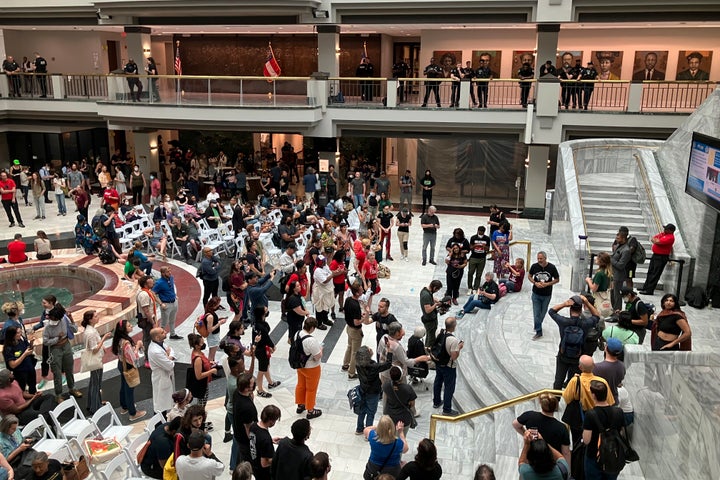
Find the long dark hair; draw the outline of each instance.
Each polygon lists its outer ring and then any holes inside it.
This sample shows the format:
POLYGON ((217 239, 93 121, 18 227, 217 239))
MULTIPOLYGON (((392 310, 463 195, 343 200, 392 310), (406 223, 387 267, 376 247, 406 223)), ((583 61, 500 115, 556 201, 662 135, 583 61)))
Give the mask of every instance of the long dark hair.
POLYGON ((8 348, 15 346, 18 342, 14 341, 17 334, 18 328, 14 326, 9 326, 5 332, 4 347, 5 351, 9 352, 8 348))
POLYGON ((418 445, 415 459, 416 463, 424 470, 432 470, 437 462, 437 450, 435 445, 431 439, 423 438, 418 445))
POLYGON ((555 465, 555 461, 552 453, 546 441, 541 439, 531 441, 527 456, 528 463, 536 473, 541 474, 546 473, 551 471, 555 465))
POLYGON ((666 300, 668 299, 672 299, 674 303, 674 307, 671 311, 681 311, 680 305, 678 297, 674 294, 670 293, 664 295, 661 299, 660 306, 661 304, 661 309, 665 309, 664 305, 666 300))
POLYGON ((134 340, 130 336, 127 331, 128 320, 123 319, 119 321, 116 325, 113 336, 112 347, 111 347, 113 354, 120 356, 120 344, 121 340, 128 340, 133 347, 135 344, 134 340))
POLYGON ((85 328, 89 325, 96 312, 94 311, 96 310, 88 310, 83 314, 83 318, 81 324, 82 327, 85 328))

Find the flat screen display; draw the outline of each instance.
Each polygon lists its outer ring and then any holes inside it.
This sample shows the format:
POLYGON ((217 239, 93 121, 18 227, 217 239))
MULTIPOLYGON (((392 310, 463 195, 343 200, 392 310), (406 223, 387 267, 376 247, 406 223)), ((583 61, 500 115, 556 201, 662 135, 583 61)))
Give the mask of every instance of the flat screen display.
POLYGON ((720 184, 718 180, 720 169, 720 139, 697 133, 693 133, 685 192, 718 211, 720 211, 720 184))

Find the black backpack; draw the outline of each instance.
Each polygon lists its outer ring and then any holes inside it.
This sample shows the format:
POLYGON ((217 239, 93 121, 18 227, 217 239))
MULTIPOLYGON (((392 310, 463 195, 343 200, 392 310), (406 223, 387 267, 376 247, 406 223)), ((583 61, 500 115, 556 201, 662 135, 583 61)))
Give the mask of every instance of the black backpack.
POLYGON ((587 332, 585 336, 584 343, 583 354, 587 355, 592 356, 597 349, 601 347, 602 333, 598 326, 594 324, 587 332))
POLYGON ((704 290, 700 287, 695 286, 688 289, 685 295, 685 299, 688 305, 695 308, 700 309, 705 308, 708 304, 708 298, 704 290))
POLYGON ((562 339, 560 345, 560 353, 565 357, 571 359, 579 359, 583 352, 585 345, 585 333, 580 324, 582 320, 578 317, 577 317, 574 324, 568 325, 563 328, 562 335, 562 339))
POLYGON ((310 356, 305 353, 303 346, 304 340, 311 337, 311 335, 305 335, 302 338, 298 332, 290 347, 288 359, 290 367, 294 369, 304 368, 310 356))
MULTIPOLYGON (((605 426, 600 422, 598 417, 598 426, 599 430, 597 450, 597 463, 600 469, 605 473, 616 474, 620 473, 626 464, 625 443, 618 428, 610 426, 605 426)), ((612 416, 606 419, 606 424, 613 425, 612 416)), ((612 411, 614 417, 616 412, 612 411)))
POLYGON ((107 248, 101 248, 98 256, 100 260, 103 264, 112 264, 117 261, 117 257, 112 250, 110 246, 107 248))
POLYGON ((95 234, 100 238, 105 237, 106 233, 106 226, 104 225, 103 216, 94 216, 91 222, 91 226, 95 234))
POLYGON ((454 336, 450 333, 447 333, 443 328, 436 338, 434 343, 431 348, 430 355, 432 359, 436 365, 445 366, 449 363, 450 359, 450 354, 447 350, 446 345, 446 339, 450 336, 454 336))

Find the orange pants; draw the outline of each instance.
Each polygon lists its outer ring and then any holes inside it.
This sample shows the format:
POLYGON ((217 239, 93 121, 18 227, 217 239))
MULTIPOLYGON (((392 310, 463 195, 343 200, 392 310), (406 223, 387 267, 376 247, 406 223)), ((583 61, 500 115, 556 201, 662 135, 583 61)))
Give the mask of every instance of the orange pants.
POLYGON ((303 368, 297 369, 298 378, 295 390, 295 403, 299 405, 305 405, 307 410, 313 410, 315 406, 316 396, 321 373, 321 365, 310 368, 303 368))

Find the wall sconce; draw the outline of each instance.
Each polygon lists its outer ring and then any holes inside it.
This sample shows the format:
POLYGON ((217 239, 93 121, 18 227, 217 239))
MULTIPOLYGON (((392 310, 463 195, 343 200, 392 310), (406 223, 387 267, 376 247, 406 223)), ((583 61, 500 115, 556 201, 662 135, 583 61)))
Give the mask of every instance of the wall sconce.
POLYGON ((151 144, 150 142, 150 150, 153 151, 157 150, 158 148, 157 144, 156 142, 152 142, 151 144))
POLYGON ((329 13, 327 10, 323 10, 315 9, 317 10, 313 10, 313 17, 317 19, 321 18, 325 18, 325 19, 329 18, 329 13))
POLYGON ((143 53, 145 54, 149 54, 151 53, 151 49, 146 47, 143 48, 143 53))
POLYGON ((336 48, 335 51, 336 56, 340 56, 341 54, 341 50, 340 48, 336 48))

